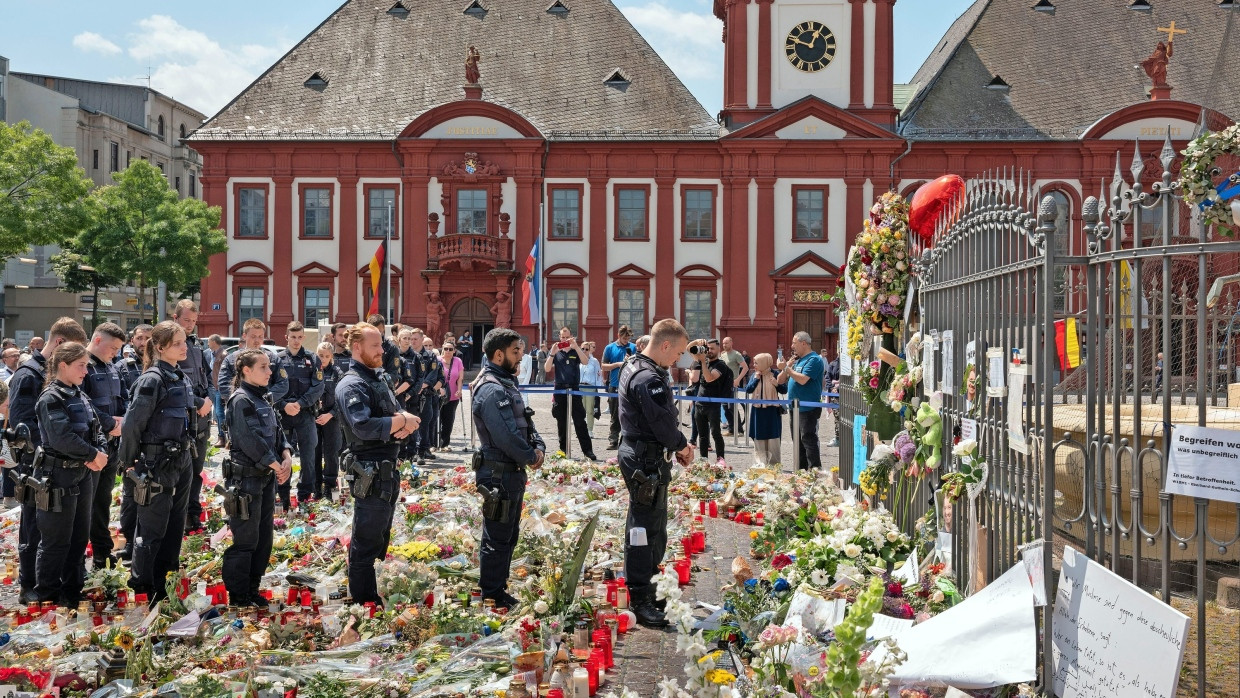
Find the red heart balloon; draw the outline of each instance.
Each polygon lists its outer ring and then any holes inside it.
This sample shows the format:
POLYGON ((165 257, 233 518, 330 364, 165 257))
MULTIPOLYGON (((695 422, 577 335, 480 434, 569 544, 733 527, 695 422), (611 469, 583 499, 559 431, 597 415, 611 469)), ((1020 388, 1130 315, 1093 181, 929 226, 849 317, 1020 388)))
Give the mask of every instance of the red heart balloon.
POLYGON ((964 200, 965 182, 959 175, 949 174, 940 177, 920 187, 914 194, 910 203, 909 223, 911 228, 924 244, 930 242, 943 210, 961 210, 964 200))

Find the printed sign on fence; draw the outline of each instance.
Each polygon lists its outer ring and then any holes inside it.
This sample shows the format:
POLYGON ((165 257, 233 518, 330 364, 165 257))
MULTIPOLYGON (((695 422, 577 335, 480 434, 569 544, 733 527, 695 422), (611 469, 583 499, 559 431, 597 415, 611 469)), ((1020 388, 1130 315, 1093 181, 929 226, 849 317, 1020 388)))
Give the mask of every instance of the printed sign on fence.
POLYGON ((941 335, 943 363, 943 373, 941 386, 940 390, 944 393, 950 395, 955 395, 956 391, 954 371, 954 330, 946 330, 941 335))
POLYGON ((1169 454, 1169 468, 1165 490, 1170 493, 1236 503, 1240 503, 1240 431, 1194 426, 1175 426, 1172 432, 1169 454))
POLYGON ((1065 546, 1052 624, 1052 659, 1054 691, 1059 698, 1096 698, 1100 696, 1166 698, 1175 696, 1190 618, 1069 547, 1065 546))
POLYGON ((853 446, 854 452, 853 459, 854 481, 867 466, 868 457, 865 438, 865 428, 867 417, 863 415, 856 415, 853 419, 853 446))

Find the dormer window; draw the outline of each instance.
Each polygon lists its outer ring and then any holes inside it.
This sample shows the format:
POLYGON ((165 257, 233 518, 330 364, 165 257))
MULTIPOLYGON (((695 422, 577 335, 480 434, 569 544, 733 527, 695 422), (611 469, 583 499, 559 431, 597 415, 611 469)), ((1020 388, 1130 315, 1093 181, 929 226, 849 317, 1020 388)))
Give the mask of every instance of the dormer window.
POLYGON ((387 10, 387 14, 402 19, 406 18, 410 14, 410 10, 401 2, 396 2, 392 7, 387 10))
POLYGON ((985 88, 1001 92, 1006 93, 1010 90, 1010 85, 999 76, 997 74, 986 86, 985 88))
POLYGON ((316 71, 304 82, 304 86, 317 91, 321 92, 325 90, 329 82, 320 74, 322 73, 316 71))
POLYGON ((623 92, 630 86, 631 82, 627 77, 620 69, 615 69, 604 81, 605 85, 623 92))
POLYGON ((564 17, 568 15, 569 9, 562 0, 555 0, 555 2, 548 7, 546 11, 547 13, 555 16, 564 17))
POLYGON ((480 19, 484 18, 488 11, 483 6, 479 0, 474 0, 470 4, 464 11, 464 14, 476 17, 480 19))

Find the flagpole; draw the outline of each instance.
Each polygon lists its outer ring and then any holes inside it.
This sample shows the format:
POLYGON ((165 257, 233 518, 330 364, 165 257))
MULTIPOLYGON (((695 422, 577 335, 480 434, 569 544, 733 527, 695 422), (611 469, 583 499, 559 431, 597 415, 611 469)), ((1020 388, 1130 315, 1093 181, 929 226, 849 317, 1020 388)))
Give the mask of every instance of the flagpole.
POLYGON ((544 264, 543 260, 546 255, 544 236, 546 227, 545 222, 546 209, 545 198, 540 204, 540 217, 537 246, 539 251, 535 266, 535 271, 538 291, 537 306, 539 311, 538 324, 538 337, 536 343, 539 347, 543 339, 543 325, 545 314, 545 307, 543 303, 542 273, 544 264))
POLYGON ((391 299, 392 284, 390 259, 392 253, 390 245, 393 221, 393 213, 392 204, 388 203, 388 219, 385 234, 384 274, 386 278, 386 296, 384 302, 386 309, 386 320, 389 327, 394 320, 391 299))

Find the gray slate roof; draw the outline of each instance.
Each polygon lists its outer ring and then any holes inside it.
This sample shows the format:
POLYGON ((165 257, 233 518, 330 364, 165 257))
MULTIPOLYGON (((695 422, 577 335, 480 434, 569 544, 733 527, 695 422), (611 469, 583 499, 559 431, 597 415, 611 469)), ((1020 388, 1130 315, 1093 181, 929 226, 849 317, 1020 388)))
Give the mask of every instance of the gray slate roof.
POLYGON ((1152 14, 1127 10, 1128 0, 1052 0, 1057 9, 1053 15, 1032 10, 1035 0, 978 0, 954 23, 911 81, 918 92, 901 117, 900 132, 912 140, 968 140, 987 139, 1036 140, 1077 138, 1097 120, 1118 109, 1147 100, 1150 80, 1139 65, 1167 35, 1156 30, 1174 21, 1189 34, 1177 34, 1167 74, 1172 99, 1202 104, 1233 118, 1240 116, 1240 36, 1240 10, 1235 11, 1234 24, 1217 84, 1210 83, 1226 27, 1228 10, 1218 8, 1214 0, 1154 0, 1152 14), (985 87, 997 76, 1011 87, 1007 93, 985 87))
POLYGON ((417 116, 437 106, 463 99, 464 69, 467 47, 474 44, 481 53, 480 70, 485 99, 523 115, 546 137, 560 140, 690 138, 717 138, 719 126, 610 0, 561 0, 570 10, 566 17, 546 12, 554 0, 478 0, 487 11, 482 19, 463 13, 473 0, 403 0, 410 13, 403 19, 387 13, 396 0, 349 0, 192 136, 192 140, 252 139, 259 140, 366 140, 395 138, 417 116), (632 83, 623 91, 603 83, 618 68, 632 83), (316 71, 329 82, 322 92, 303 86, 316 71))

